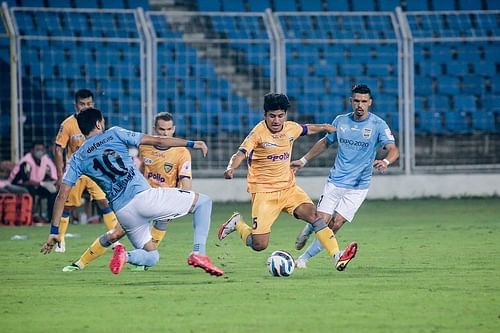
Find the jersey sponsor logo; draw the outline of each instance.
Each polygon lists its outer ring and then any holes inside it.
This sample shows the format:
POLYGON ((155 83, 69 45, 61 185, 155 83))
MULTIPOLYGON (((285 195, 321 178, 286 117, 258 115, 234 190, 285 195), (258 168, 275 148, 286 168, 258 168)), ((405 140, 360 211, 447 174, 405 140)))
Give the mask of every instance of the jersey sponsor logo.
POLYGON ((361 150, 369 147, 369 143, 350 139, 340 138, 339 142, 347 145, 350 146, 350 149, 361 150))
POLYGON ((164 166, 164 170, 167 174, 168 173, 172 170, 173 166, 173 164, 169 163, 165 163, 164 166))
POLYGON ((370 138, 372 133, 372 129, 370 128, 363 128, 362 130, 362 134, 365 139, 369 139, 370 138))
POLYGON ((275 139, 280 139, 286 137, 286 134, 282 133, 278 133, 280 134, 272 134, 272 138, 275 139))
POLYGON ((164 183, 166 180, 162 175, 158 173, 148 172, 147 177, 148 179, 151 178, 159 182, 164 183))
POLYGON ((144 156, 143 160, 146 165, 151 165, 153 164, 153 160, 149 158, 145 157, 144 156))
POLYGON ((113 136, 109 136, 99 141, 95 142, 87 149, 87 153, 89 154, 100 147, 101 146, 110 141, 113 140, 113 136))
POLYGON ((275 143, 269 142, 264 142, 260 145, 264 148, 268 148, 275 147, 279 146, 275 143))
POLYGON ((274 161, 273 162, 278 160, 279 161, 288 160, 290 156, 291 155, 287 152, 284 153, 279 155, 269 155, 268 154, 267 159, 274 161))
POLYGON ((394 140, 394 137, 390 129, 388 128, 386 128, 385 131, 386 136, 391 140, 394 140))

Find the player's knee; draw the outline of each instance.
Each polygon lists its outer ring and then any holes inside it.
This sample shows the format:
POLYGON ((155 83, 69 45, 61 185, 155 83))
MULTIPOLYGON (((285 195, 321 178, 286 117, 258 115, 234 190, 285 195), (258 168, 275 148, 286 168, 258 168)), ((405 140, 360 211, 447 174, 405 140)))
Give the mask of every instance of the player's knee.
POLYGON ((118 229, 120 230, 115 229, 111 229, 113 230, 108 231, 107 236, 108 240, 112 243, 116 242, 117 241, 123 237, 125 232, 124 231, 123 229, 118 229))
POLYGON ((265 250, 267 248, 267 244, 263 243, 253 243, 252 245, 252 249, 255 251, 259 252, 265 250))

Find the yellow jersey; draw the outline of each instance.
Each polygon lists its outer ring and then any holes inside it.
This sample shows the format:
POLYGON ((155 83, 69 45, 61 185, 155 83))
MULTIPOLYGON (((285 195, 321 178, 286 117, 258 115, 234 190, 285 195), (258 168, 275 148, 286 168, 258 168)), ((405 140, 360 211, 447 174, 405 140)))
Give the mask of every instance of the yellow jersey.
POLYGON ((298 123, 291 121, 286 121, 281 131, 277 133, 272 133, 266 126, 265 121, 261 121, 253 129, 238 148, 246 155, 248 167, 247 178, 247 189, 249 193, 266 192, 272 192, 287 189, 295 185, 295 176, 290 167, 292 149, 294 141, 300 136, 306 134, 305 129, 298 123))
POLYGON ((80 130, 75 116, 74 115, 67 117, 61 124, 57 135, 54 143, 67 150, 66 155, 66 160, 67 162, 75 151, 82 145, 85 140, 84 136, 80 130))
POLYGON ((152 146, 142 145, 139 148, 139 156, 144 167, 144 176, 152 187, 178 187, 178 183, 180 179, 185 177, 192 178, 191 161, 191 155, 188 149, 184 147, 174 147, 164 148, 152 146))

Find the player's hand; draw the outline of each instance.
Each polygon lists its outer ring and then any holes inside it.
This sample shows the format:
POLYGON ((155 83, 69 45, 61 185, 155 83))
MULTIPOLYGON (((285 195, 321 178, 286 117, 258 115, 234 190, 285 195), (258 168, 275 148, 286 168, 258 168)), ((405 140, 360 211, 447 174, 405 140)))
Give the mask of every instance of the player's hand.
POLYGON ((234 170, 233 168, 227 168, 224 173, 224 178, 227 179, 231 179, 233 178, 234 170))
POLYGON ((54 247, 55 245, 60 243, 60 239, 59 235, 51 234, 50 234, 47 241, 42 247, 40 251, 41 253, 46 254, 50 253, 54 247))
POLYGON ((375 160, 373 164, 374 168, 378 171, 382 172, 383 173, 387 170, 388 166, 387 163, 382 160, 375 160))
POLYGON ((295 160, 290 163, 290 164, 292 171, 295 173, 301 169, 305 166, 303 162, 299 160, 295 160))
POLYGON ((195 141, 193 148, 202 151, 204 157, 206 157, 208 153, 208 147, 204 141, 195 141))

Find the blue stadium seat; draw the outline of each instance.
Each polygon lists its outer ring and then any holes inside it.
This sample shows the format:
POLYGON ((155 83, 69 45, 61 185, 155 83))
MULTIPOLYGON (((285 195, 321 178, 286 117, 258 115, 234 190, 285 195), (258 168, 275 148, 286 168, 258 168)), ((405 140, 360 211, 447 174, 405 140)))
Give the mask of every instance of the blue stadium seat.
POLYGON ((431 77, 427 76, 423 76, 417 75, 415 77, 414 90, 416 95, 421 96, 428 96, 432 94, 433 94, 433 81, 431 77))
POLYGON ((71 0, 48 0, 48 7, 63 8, 71 8, 71 0))
POLYGON ((459 9, 462 10, 481 10, 483 9, 481 3, 481 1, 461 0, 459 0, 459 9))
POLYGON ((349 5, 349 0, 327 0, 327 7, 328 11, 348 11, 350 10, 349 5))
POLYGON ((400 0, 381 0, 383 1, 379 1, 380 10, 383 11, 395 11, 396 6, 400 6, 400 0))
POLYGON ((495 127, 495 117, 494 112, 490 111, 479 111, 471 114, 472 118, 472 129, 477 131, 494 132, 496 128, 495 127))
POLYGON ((322 5, 322 1, 320 0, 300 0, 302 10, 305 11, 316 11, 318 12, 323 11, 322 5))
POLYGON ((274 10, 277 11, 296 11, 298 10, 295 4, 295 1, 285 0, 274 0, 274 6, 275 4, 274 10))
POLYGON ((367 74, 371 76, 373 76, 384 77, 390 75, 390 66, 387 64, 377 64, 369 63, 367 66, 367 74))
POLYGON ((244 7, 243 0, 222 0, 223 7, 224 11, 229 12, 241 12, 245 11, 244 7))
POLYGON ((491 0, 486 2, 487 6, 486 10, 500 10, 500 2, 495 0, 491 0))
POLYGON ((442 95, 432 95, 430 96, 429 97, 429 105, 430 111, 437 112, 442 112, 450 110, 450 107, 449 100, 448 96, 442 95))
POLYGON ((96 0, 87 0, 85 1, 76 1, 77 7, 78 8, 98 8, 98 1, 96 0))
POLYGON ((375 11, 375 1, 371 0, 352 0, 352 3, 353 11, 375 11))
POLYGON ((467 112, 447 111, 445 114, 445 126, 448 131, 455 133, 468 133, 471 129, 469 123, 469 119, 468 121, 469 116, 467 112))
POLYGON ((222 7, 221 4, 219 0, 212 0, 208 1, 204 0, 197 0, 197 6, 199 11, 221 11, 222 7))
POLYGON ((454 96, 455 106, 455 110, 458 111, 466 111, 475 112, 476 110, 476 100, 475 96, 467 95, 456 95, 458 96, 454 96))
POLYGON ((419 132, 433 134, 445 134, 446 130, 443 124, 442 114, 438 112, 434 112, 421 112, 415 113, 415 117, 416 131, 419 132))
POLYGON ((441 77, 437 79, 438 92, 442 94, 445 94, 454 95, 459 93, 459 80, 457 77, 451 76, 441 76, 441 77))
POLYGON ((124 9, 125 7, 123 0, 101 0, 102 6, 102 8, 113 8, 124 9))
POLYGON ((474 65, 476 75, 477 74, 479 74, 485 76, 489 76, 496 72, 495 64, 494 62, 486 61, 479 61, 481 62, 476 62, 474 65))
POLYGON ((409 11, 427 11, 429 10, 428 3, 427 1, 407 1, 406 4, 406 10, 409 11))
POLYGON ((311 77, 304 80, 304 94, 312 96, 317 95, 315 96, 320 96, 325 94, 325 87, 324 80, 320 78, 312 77, 311 77))
POLYGON ((139 7, 143 8, 145 11, 148 10, 149 10, 149 1, 147 0, 128 0, 128 8, 133 9, 135 9, 139 7))
POLYGON ((221 113, 217 116, 219 121, 218 123, 220 131, 229 133, 234 134, 239 134, 243 132, 247 129, 248 125, 244 123, 240 113, 228 112, 230 113, 221 113))
POLYGON ((267 8, 271 8, 271 5, 270 0, 252 0, 247 3, 249 3, 250 11, 255 12, 262 12, 266 10, 267 8))
POLYGON ((484 85, 484 80, 482 76, 476 75, 466 75, 463 77, 462 84, 462 88, 461 92, 468 95, 479 95, 483 94, 485 90, 484 85))
POLYGON ((468 64, 464 62, 457 61, 453 61, 446 64, 447 68, 447 72, 449 75, 462 76, 468 74, 468 64))
POLYGON ((385 112, 380 112, 378 111, 374 113, 384 120, 392 131, 398 133, 399 131, 399 118, 397 113, 385 112))
POLYGON ((427 97, 420 97, 416 96, 415 98, 414 105, 415 113, 420 112, 424 112, 428 111, 427 97))
POLYGON ((22 7, 45 7, 45 5, 44 0, 22 0, 22 7))
MULTIPOLYGON (((432 3, 433 6, 433 10, 439 11, 446 10, 456 10, 455 4, 455 0, 433 0, 432 3)), ((412 2, 414 1, 410 1, 408 2, 412 2)))
POLYGON ((187 136, 186 135, 187 129, 186 123, 185 114, 178 113, 174 113, 173 116, 174 117, 175 131, 176 136, 183 137, 187 136))

